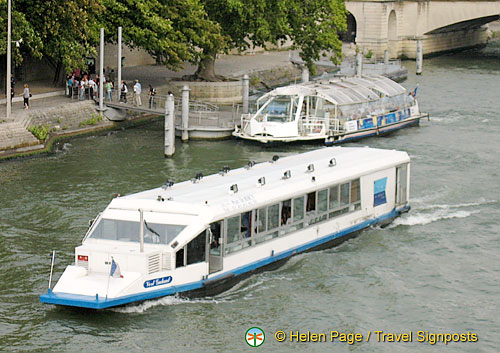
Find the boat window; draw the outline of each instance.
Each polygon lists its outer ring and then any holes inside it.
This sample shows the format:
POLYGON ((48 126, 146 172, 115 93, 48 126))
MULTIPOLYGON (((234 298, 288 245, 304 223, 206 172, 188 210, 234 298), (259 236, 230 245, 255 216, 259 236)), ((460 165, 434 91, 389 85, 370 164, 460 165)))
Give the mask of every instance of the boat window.
POLYGON ((213 255, 220 255, 221 253, 222 234, 221 232, 222 226, 221 228, 222 221, 218 221, 211 224, 210 225, 209 233, 211 233, 210 253, 213 255))
POLYGON ((279 204, 277 204, 268 207, 268 230, 271 230, 279 227, 279 204))
POLYGON ((286 122, 293 121, 294 119, 298 103, 298 96, 277 96, 272 99, 261 111, 260 115, 265 116, 268 122, 286 122))
POLYGON ((241 233, 241 237, 239 238, 249 238, 251 234, 251 211, 240 214, 242 215, 241 216, 241 225, 240 229, 241 233))
POLYGON ((343 205, 348 205, 349 203, 349 183, 345 183, 340 186, 340 203, 343 207, 343 205))
POLYGON ((184 265, 184 247, 182 248, 176 252, 176 268, 183 267, 184 265))
POLYGON ((316 193, 314 192, 307 194, 306 209, 306 213, 309 212, 315 211, 316 209, 316 193))
POLYGON ((228 244, 239 240, 240 238, 240 233, 241 229, 240 222, 240 215, 238 215, 227 219, 227 242, 228 244))
POLYGON ((360 200, 360 180, 358 179, 351 181, 351 195, 350 202, 353 203, 354 203, 360 200))
POLYGON ((296 222, 301 221, 304 217, 304 196, 300 197, 293 200, 293 221, 296 222))
POLYGON ((281 215, 281 225, 285 225, 289 223, 291 223, 291 199, 282 202, 281 215))
MULTIPOLYGON (((140 242, 140 231, 139 222, 127 221, 103 218, 99 222, 89 237, 95 239, 102 239, 123 241, 130 242, 140 242)), ((146 221, 144 223, 144 243, 163 244, 168 244, 187 226, 183 225, 179 225, 150 223, 146 221)))
POLYGON ((261 233, 266 231, 266 207, 264 207, 257 210, 257 216, 258 232, 261 233))
POLYGON ((338 208, 340 204, 339 201, 339 188, 337 184, 336 186, 330 187, 329 192, 329 208, 330 210, 338 208))
POLYGON ((328 203, 328 189, 325 189, 318 192, 318 212, 320 213, 325 212, 327 211, 328 203))
POLYGON ((187 265, 188 265, 205 261, 206 247, 206 232, 204 231, 201 233, 187 245, 187 265))

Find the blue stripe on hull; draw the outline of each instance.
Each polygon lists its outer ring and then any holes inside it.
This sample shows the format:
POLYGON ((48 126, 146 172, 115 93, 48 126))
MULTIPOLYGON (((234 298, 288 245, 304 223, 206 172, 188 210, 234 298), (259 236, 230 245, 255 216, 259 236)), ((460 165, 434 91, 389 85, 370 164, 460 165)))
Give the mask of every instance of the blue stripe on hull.
MULTIPOLYGON (((170 287, 163 289, 141 293, 110 299, 93 296, 89 296, 65 293, 55 293, 49 290, 49 292, 39 296, 42 303, 97 309, 102 309, 150 299, 158 298, 183 292, 187 292, 199 289, 204 287, 204 280, 183 285, 170 287)), ((408 211, 409 206, 405 206, 382 216, 365 221, 359 224, 310 242, 263 259, 240 267, 229 272, 236 276, 241 275, 246 273, 292 256, 312 249, 333 240, 341 238, 370 226, 396 217, 402 213, 408 211)), ((210 282, 228 276, 228 271, 219 275, 209 278, 210 282)))
POLYGON ((382 127, 379 127, 379 134, 376 128, 367 129, 367 132, 359 131, 353 134, 355 136, 344 135, 343 139, 335 140, 332 144, 338 144, 368 137, 376 136, 377 135, 384 134, 410 126, 419 123, 420 118, 406 122, 404 121, 394 123, 395 126, 387 129, 383 129, 391 125, 386 125, 382 127), (354 134, 359 134, 355 135, 354 134))

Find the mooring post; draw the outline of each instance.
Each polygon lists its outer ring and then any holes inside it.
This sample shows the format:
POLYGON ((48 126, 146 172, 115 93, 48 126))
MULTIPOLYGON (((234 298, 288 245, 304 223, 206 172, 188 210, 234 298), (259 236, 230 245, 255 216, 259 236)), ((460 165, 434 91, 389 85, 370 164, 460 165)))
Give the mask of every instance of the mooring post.
POLYGON ((172 157, 175 152, 175 120, 174 103, 174 99, 173 95, 168 95, 167 100, 165 106, 165 130, 164 141, 165 149, 164 151, 165 157, 172 157))
POLYGON ((308 69, 307 65, 303 65, 305 66, 302 66, 302 83, 310 82, 309 81, 309 67, 308 69))
POLYGON ((356 53, 355 76, 360 77, 361 77, 362 73, 363 58, 361 52, 356 53))
POLYGON ((99 66, 100 64, 99 73, 99 115, 101 115, 102 117, 103 107, 103 100, 104 72, 104 28, 100 28, 100 59, 99 66))
POLYGON ((181 122, 182 134, 181 138, 183 142, 184 142, 188 141, 189 137, 188 126, 189 128, 189 94, 190 88, 186 85, 185 84, 182 88, 182 117, 181 122))
POLYGON ((384 64, 386 67, 389 63, 389 52, 387 48, 384 52, 384 64))
POLYGON ((243 77, 242 82, 242 113, 244 114, 248 114, 249 108, 249 77, 246 73, 243 77))
POLYGON ((418 38, 417 42, 416 61, 416 73, 417 75, 421 75, 422 74, 423 58, 423 53, 422 40, 418 38))
POLYGON ((117 82, 113 84, 115 84, 114 89, 116 90, 117 96, 117 102, 120 102, 121 88, 121 67, 122 47, 122 28, 120 25, 118 28, 118 38, 117 43, 118 51, 117 56, 118 54, 117 69, 117 82))

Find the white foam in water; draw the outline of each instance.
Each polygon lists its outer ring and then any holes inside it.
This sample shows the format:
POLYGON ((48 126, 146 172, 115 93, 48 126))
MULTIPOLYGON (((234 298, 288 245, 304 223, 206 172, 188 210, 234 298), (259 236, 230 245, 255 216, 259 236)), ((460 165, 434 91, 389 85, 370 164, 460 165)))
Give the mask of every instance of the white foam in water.
POLYGON ((142 313, 153 307, 160 306, 167 306, 183 304, 216 303, 223 302, 213 299, 193 299, 181 298, 173 296, 168 296, 158 299, 152 300, 148 300, 140 304, 134 305, 128 305, 123 307, 113 308, 109 309, 112 311, 122 313, 142 313))
POLYGON ((478 202, 462 203, 461 204, 451 205, 444 204, 426 205, 422 205, 419 207, 414 208, 417 210, 421 210, 444 209, 452 209, 468 207, 473 207, 477 206, 490 204, 498 202, 495 200, 488 200, 482 199, 478 202))
POLYGON ((452 205, 442 204, 425 204, 412 208, 413 211, 394 220, 389 228, 395 227, 399 225, 406 225, 410 226, 415 225, 424 225, 436 221, 457 218, 465 218, 473 214, 481 212, 478 210, 462 210, 462 208, 476 207, 478 206, 496 203, 496 200, 492 200, 480 199, 480 201, 452 205))
POLYGON ((436 221, 455 218, 465 218, 471 215, 480 211, 457 211, 449 213, 443 210, 439 210, 429 214, 427 213, 418 213, 405 216, 396 219, 390 226, 391 228, 400 225, 406 225, 410 226, 417 225, 423 225, 431 223, 436 221))

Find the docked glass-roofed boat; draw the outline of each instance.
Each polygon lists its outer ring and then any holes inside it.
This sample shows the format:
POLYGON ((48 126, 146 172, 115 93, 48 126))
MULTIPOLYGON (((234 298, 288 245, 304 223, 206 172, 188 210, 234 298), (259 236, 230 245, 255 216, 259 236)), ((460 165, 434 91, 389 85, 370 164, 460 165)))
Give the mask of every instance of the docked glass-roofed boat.
POLYGON ((410 160, 406 152, 366 148, 325 147, 317 150, 260 163, 249 162, 246 167, 233 170, 225 167, 217 174, 204 177, 200 173, 192 180, 174 184, 171 180, 161 187, 114 199, 95 219, 80 245, 75 248, 74 263, 67 266, 54 288, 39 297, 42 303, 100 309, 176 294, 195 296, 213 295, 227 289, 237 281, 258 271, 277 267, 297 253, 330 247, 356 235, 361 230, 375 224, 385 224, 409 209, 410 160))
POLYGON ((386 134, 395 130, 419 124, 420 119, 429 115, 420 113, 415 90, 409 93, 399 84, 383 76, 365 76, 361 77, 343 77, 326 80, 314 81, 277 88, 260 97, 257 101, 255 113, 241 115, 241 125, 236 127, 233 136, 240 138, 264 143, 324 140, 326 144, 340 143, 370 136, 386 134))

